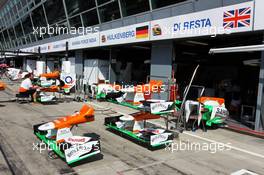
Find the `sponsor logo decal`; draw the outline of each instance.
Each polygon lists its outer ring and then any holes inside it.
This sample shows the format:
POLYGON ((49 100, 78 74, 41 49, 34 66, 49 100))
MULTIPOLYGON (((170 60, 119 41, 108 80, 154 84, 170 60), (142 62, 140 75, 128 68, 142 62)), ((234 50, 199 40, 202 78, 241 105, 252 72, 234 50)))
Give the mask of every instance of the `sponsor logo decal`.
POLYGON ((163 103, 156 103, 152 105, 151 108, 153 110, 161 109, 166 110, 168 106, 163 103))
POLYGON ((92 139, 89 137, 85 137, 75 136, 71 136, 73 137, 66 138, 65 141, 72 144, 83 144, 89 141, 90 140, 92 139))
POLYGON ((163 133, 165 134, 160 134, 151 136, 151 145, 153 145, 158 144, 167 140, 169 135, 168 133, 163 133))
POLYGON ((138 27, 136 29, 136 39, 140 39, 147 38, 149 35, 149 27, 147 24, 146 26, 138 27))
POLYGON ((153 36, 157 36, 162 35, 162 30, 159 24, 155 24, 152 29, 152 32, 153 36))
POLYGON ((223 117, 226 117, 230 114, 229 113, 226 108, 220 107, 216 107, 216 115, 223 117))
POLYGON ((92 142, 88 142, 83 144, 79 144, 71 146, 70 148, 65 150, 65 154, 66 160, 67 162, 75 160, 88 153, 95 152, 95 151, 100 152, 99 142, 98 141, 94 141, 92 142))
POLYGON ((102 43, 105 43, 106 41, 106 36, 104 35, 102 35, 101 39, 102 43))
POLYGON ((85 142, 85 138, 68 138, 68 141, 73 142, 85 142))
POLYGON ((53 48, 56 49, 62 48, 66 47, 66 43, 60 43, 58 44, 54 44, 53 48))
POLYGON ((95 38, 87 38, 89 39, 85 39, 72 42, 72 46, 84 45, 86 44, 93 43, 94 43, 98 40, 95 38))
POLYGON ((83 152, 89 153, 92 149, 93 145, 89 144, 90 145, 86 144, 88 145, 79 145, 72 149, 67 155, 68 158, 74 157, 78 155, 79 156, 78 154, 81 154, 83 152))
POLYGON ((156 113, 158 112, 170 110, 171 105, 173 105, 173 103, 171 102, 162 102, 158 103, 152 103, 150 104, 151 112, 152 113, 156 113))
POLYGON ((73 80, 71 76, 67 76, 66 78, 65 76, 65 81, 68 85, 69 84, 73 83, 73 80))
POLYGON ((60 141, 66 138, 71 137, 72 137, 72 134, 69 128, 62 128, 64 129, 59 129, 57 132, 57 134, 56 141, 60 141))

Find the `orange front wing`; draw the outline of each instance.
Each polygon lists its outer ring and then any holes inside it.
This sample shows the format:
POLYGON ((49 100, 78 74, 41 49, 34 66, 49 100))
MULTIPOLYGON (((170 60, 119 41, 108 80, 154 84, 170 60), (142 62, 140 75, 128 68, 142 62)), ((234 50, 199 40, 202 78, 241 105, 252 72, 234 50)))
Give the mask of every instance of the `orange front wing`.
POLYGON ((52 79, 56 79, 60 77, 60 75, 59 71, 53 71, 55 72, 46 73, 39 75, 42 77, 44 77, 52 79))
POLYGON ((225 103, 225 99, 224 98, 210 97, 200 97, 202 98, 198 98, 198 102, 203 103, 205 103, 207 101, 216 101, 221 105, 225 103))
POLYGON ((58 86, 54 85, 51 86, 46 88, 41 88, 41 91, 46 92, 58 92, 60 88, 58 86))
POLYGON ((79 113, 75 114, 71 116, 67 116, 53 121, 55 125, 55 129, 59 129, 68 127, 68 128, 74 125, 77 125, 83 123, 90 122, 94 121, 94 110, 91 106, 85 105, 83 105, 83 106, 79 113))
POLYGON ((94 110, 91 106, 85 105, 84 104, 80 111, 70 116, 66 116, 55 120, 51 122, 46 123, 38 127, 39 130, 42 131, 46 131, 54 129, 59 130, 59 129, 68 128, 72 127, 72 126, 88 122, 90 122, 94 121, 94 110))
POLYGON ((6 86, 6 84, 2 82, 0 82, 0 91, 5 90, 6 86))

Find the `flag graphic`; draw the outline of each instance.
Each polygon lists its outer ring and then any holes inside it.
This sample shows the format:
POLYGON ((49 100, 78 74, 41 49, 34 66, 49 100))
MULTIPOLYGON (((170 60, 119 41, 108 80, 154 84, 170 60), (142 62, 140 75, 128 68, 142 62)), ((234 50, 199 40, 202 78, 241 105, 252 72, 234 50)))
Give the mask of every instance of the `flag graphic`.
POLYGON ((147 38, 149 35, 149 26, 147 25, 148 26, 137 27, 136 30, 136 38, 138 39, 147 38))
POLYGON ((245 8, 243 8, 232 10, 231 10, 224 12, 223 28, 224 27, 226 29, 231 29, 245 27, 249 27, 251 24, 251 8, 249 7, 245 8))

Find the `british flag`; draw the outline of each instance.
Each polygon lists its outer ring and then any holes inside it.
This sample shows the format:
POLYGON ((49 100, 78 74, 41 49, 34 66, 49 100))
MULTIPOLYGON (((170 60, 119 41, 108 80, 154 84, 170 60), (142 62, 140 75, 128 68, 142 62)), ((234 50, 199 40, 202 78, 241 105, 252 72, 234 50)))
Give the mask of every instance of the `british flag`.
POLYGON ((231 10, 224 12, 224 16, 223 27, 226 29, 231 29, 243 27, 249 27, 251 24, 251 7, 246 7, 248 8, 243 8, 232 10, 231 10))

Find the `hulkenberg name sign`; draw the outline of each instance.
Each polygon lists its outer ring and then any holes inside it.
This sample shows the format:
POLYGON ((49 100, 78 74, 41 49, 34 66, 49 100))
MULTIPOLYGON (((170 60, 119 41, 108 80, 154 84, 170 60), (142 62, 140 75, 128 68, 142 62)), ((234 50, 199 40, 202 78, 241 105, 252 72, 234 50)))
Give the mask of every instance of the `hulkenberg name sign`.
MULTIPOLYGON (((256 21, 259 23, 254 24, 254 19, 261 19, 260 15, 263 13, 260 9, 256 12, 254 12, 254 1, 234 5, 217 8, 193 13, 157 20, 142 23, 118 28, 79 36, 59 41, 49 43, 28 48, 21 49, 22 51, 31 52, 37 52, 40 46, 42 54, 43 53, 65 51, 67 41, 69 44, 69 50, 73 50, 87 48, 122 44, 142 42, 169 39, 195 37, 199 36, 228 34, 238 32, 244 32, 253 31, 255 27, 258 30, 264 29, 264 22, 260 20, 256 21)), ((261 0, 256 0, 259 4, 261 0)))
POLYGON ((121 44, 138 42, 149 41, 149 22, 145 22, 147 23, 139 23, 141 24, 132 25, 120 28, 104 31, 100 32, 100 44, 101 46, 112 45, 121 44))

